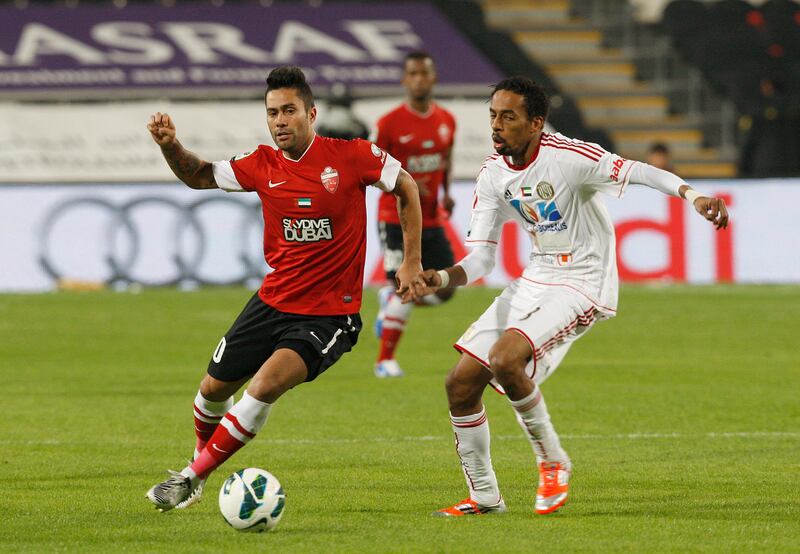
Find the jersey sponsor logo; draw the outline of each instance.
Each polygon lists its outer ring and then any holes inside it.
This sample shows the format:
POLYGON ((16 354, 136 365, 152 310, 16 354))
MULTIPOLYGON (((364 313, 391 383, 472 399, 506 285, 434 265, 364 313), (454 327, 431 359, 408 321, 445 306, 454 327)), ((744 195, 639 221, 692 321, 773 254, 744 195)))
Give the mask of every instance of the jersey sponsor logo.
POLYGON ((566 230, 568 227, 566 223, 562 221, 563 217, 558 208, 555 201, 541 201, 530 204, 523 202, 518 199, 514 199, 509 203, 519 212, 523 219, 532 225, 536 233, 554 232, 566 230))
POLYGON ((407 170, 411 173, 424 173, 438 171, 442 166, 442 157, 440 153, 433 153, 429 154, 424 154, 416 156, 409 156, 407 163, 407 170))
POLYGON ((333 232, 330 218, 325 217, 323 218, 283 218, 283 223, 285 240, 292 242, 316 242, 333 239, 333 232))
POLYGON ((618 157, 613 163, 612 170, 610 175, 610 179, 616 182, 619 180, 619 176, 621 169, 627 160, 624 158, 618 157))
POLYGON ((320 175, 321 180, 322 184, 328 192, 333 193, 337 190, 339 182, 339 176, 338 172, 334 167, 326 166, 320 175))
POLYGON ((555 194, 554 187, 549 183, 545 181, 540 181, 536 187, 536 191, 540 198, 544 200, 550 200, 554 198, 555 194))
POLYGON ((405 144, 409 142, 413 139, 414 135, 412 134, 406 134, 408 135, 403 135, 398 137, 398 141, 402 144, 405 144))

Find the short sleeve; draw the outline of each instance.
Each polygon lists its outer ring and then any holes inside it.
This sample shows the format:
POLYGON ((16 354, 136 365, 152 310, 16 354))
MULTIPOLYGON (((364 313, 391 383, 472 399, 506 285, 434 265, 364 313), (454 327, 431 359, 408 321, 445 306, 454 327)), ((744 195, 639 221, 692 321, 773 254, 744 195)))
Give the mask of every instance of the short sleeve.
POLYGON ((240 154, 228 161, 219 161, 211 163, 216 184, 219 188, 228 192, 247 192, 255 190, 260 162, 259 150, 255 150, 247 153, 240 154))
POLYGON ((466 246, 476 246, 488 244, 496 245, 499 241, 503 225, 508 219, 503 203, 503 199, 498 196, 491 180, 489 168, 484 168, 479 174, 473 198, 471 217, 470 223, 465 242, 466 246))
POLYGON ((387 192, 392 191, 395 187, 401 166, 397 160, 376 145, 365 140, 357 139, 352 142, 354 146, 353 163, 358 174, 360 183, 366 186, 370 185, 375 186, 387 192))
POLYGON ((597 162, 590 162, 591 164, 587 169, 583 182, 584 185, 589 187, 593 190, 617 197, 622 197, 629 182, 632 168, 639 162, 632 160, 628 160, 616 154, 604 151, 597 162))

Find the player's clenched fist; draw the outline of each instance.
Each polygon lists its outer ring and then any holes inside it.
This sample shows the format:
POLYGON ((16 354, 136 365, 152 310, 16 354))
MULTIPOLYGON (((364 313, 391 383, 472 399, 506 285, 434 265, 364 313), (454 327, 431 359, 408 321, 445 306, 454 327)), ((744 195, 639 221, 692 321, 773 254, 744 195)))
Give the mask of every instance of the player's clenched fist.
POLYGON ((694 208, 707 220, 716 226, 717 230, 727 228, 729 218, 726 206, 724 200, 720 198, 708 197, 699 197, 694 202, 694 208))
POLYGON ((165 113, 157 112, 151 116, 147 126, 154 141, 161 146, 165 146, 173 144, 176 140, 176 128, 169 115, 165 113))

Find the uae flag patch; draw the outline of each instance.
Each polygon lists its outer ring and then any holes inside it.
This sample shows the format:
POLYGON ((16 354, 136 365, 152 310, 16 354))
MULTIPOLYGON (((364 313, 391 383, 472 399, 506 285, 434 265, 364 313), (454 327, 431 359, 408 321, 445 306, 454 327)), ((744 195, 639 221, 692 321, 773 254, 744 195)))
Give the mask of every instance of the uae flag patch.
POLYGON ((298 208, 299 207, 311 207, 311 203, 312 203, 310 198, 299 198, 296 200, 298 208))
POLYGON ((522 195, 525 197, 529 197, 533 196, 533 189, 529 186, 522 186, 521 189, 522 195))

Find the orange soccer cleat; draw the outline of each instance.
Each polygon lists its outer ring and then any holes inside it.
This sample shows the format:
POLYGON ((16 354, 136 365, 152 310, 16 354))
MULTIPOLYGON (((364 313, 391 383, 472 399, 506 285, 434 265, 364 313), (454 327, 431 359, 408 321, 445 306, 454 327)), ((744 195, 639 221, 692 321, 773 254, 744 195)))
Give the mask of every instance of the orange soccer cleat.
POLYGON ((482 506, 470 498, 467 498, 451 506, 432 513, 432 515, 437 516, 454 517, 470 515, 482 515, 496 513, 502 513, 506 511, 506 507, 502 497, 497 504, 492 506, 482 506))
POLYGON ((553 462, 541 462, 539 465, 539 483, 537 491, 535 510, 537 514, 548 514, 556 511, 565 504, 568 496, 569 486, 569 482, 571 474, 571 463, 553 462))

